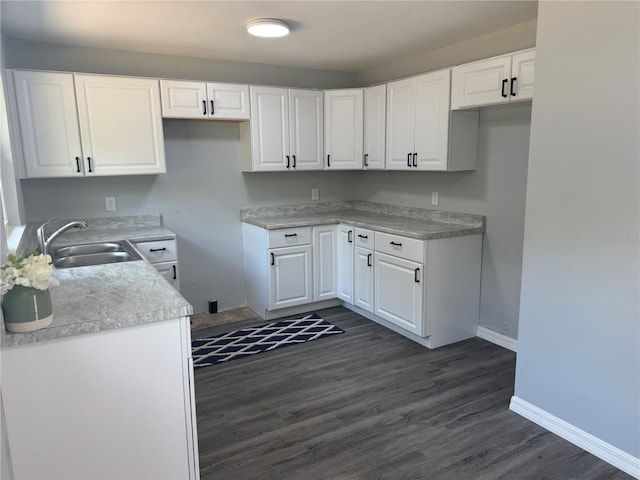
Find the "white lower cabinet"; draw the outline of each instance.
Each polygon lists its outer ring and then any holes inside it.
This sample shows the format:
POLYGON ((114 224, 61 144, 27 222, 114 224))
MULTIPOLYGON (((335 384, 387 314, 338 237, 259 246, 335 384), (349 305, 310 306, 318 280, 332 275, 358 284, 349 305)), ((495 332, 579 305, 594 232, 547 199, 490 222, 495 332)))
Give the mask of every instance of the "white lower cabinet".
POLYGON ((135 243, 136 248, 177 291, 180 291, 178 271, 177 243, 175 239, 166 240, 143 242, 139 242, 135 243))
POLYGON ((269 250, 270 263, 269 278, 270 293, 269 310, 273 310, 288 307, 309 303, 313 301, 312 280, 312 269, 311 248, 310 244, 301 246, 273 249, 269 250))
POLYGON ((2 394, 7 433, 11 448, 11 459, 15 479, 57 478, 62 479, 199 479, 197 430, 193 389, 193 376, 188 316, 141 325, 62 338, 49 341, 4 348, 2 352, 2 394))
POLYGON ((369 312, 373 312, 374 284, 373 251, 362 247, 356 246, 354 250, 354 283, 353 304, 369 312))
POLYGON ((337 245, 338 267, 338 297, 346 302, 353 304, 354 274, 354 240, 355 230, 353 226, 340 224, 337 228, 338 236, 337 245))
POLYGON ((335 225, 313 227, 313 287, 314 293, 313 297, 314 301, 320 301, 337 297, 338 260, 337 251, 337 230, 335 225))

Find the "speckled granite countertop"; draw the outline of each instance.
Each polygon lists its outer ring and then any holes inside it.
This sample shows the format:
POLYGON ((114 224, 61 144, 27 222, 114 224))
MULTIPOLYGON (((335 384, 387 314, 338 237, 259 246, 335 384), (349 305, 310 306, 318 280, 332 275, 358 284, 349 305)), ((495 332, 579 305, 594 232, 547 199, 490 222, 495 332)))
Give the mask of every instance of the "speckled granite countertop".
POLYGON ((241 210, 241 221, 270 230, 338 223, 345 223, 355 226, 425 240, 484 233, 485 216, 398 206, 357 201, 335 202, 306 205, 251 208, 241 210))
MULTIPOLYGON (((2 328, 2 348, 46 341, 71 336, 138 325, 192 315, 192 306, 145 260, 56 270, 55 277, 59 279, 60 285, 51 288, 54 317, 53 324, 49 327, 32 333, 8 333, 2 328)), ((174 239, 176 234, 160 226, 160 216, 120 217, 116 219, 88 219, 89 229, 69 232, 58 239, 56 245, 126 239, 135 242, 174 239)), ((35 246, 35 226, 29 225, 17 253, 32 250, 35 246)))

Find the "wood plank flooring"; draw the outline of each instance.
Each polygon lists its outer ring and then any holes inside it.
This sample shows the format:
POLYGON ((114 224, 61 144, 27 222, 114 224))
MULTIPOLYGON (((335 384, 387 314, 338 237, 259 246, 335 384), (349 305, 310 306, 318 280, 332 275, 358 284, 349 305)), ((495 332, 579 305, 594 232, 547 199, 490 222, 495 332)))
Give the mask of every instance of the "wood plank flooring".
MULTIPOLYGON (((196 370, 195 381, 201 475, 203 480, 245 480, 256 479, 301 480, 369 480, 560 479, 564 480, 631 479, 628 475, 507 409, 514 388, 515 353, 476 338, 431 351, 342 307, 316 311, 322 317, 344 329, 346 333, 196 370)), ((264 323, 259 318, 193 332, 195 338, 264 323)))

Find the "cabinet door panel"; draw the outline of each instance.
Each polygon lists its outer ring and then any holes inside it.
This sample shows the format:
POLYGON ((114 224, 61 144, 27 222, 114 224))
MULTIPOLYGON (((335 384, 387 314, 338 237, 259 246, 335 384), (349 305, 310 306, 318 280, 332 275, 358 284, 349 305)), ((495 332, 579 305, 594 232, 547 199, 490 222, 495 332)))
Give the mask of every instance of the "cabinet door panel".
POLYGON ((288 92, 285 88, 257 87, 250 87, 251 95, 251 135, 253 171, 281 171, 286 169, 286 157, 289 153, 288 92))
POLYGON ((406 170, 411 168, 407 157, 414 152, 415 112, 415 79, 409 79, 392 82, 387 85, 387 105, 386 112, 387 116, 386 127, 386 170, 406 170))
POLYGON ((152 264, 165 279, 171 285, 178 291, 180 291, 179 284, 177 268, 177 261, 169 262, 156 263, 152 264))
POLYGON ((297 170, 322 170, 323 166, 323 93, 319 91, 303 90, 297 90, 289 89, 289 107, 291 167, 297 170))
POLYGON ((208 118, 208 112, 206 102, 206 86, 204 82, 194 82, 174 80, 160 80, 162 111, 163 118, 208 118))
POLYGON ((512 60, 512 77, 515 77, 514 84, 515 95, 510 96, 512 101, 531 99, 533 96, 533 92, 535 69, 535 50, 531 50, 515 54, 514 53, 512 60))
POLYGON ((423 336, 422 303, 423 298, 422 273, 422 264, 375 252, 374 257, 374 313, 398 326, 418 335, 423 336))
POLYGON ((335 225, 328 226, 314 227, 313 232, 313 273, 314 301, 320 301, 337 297, 337 235, 335 225))
POLYGON ((417 162, 413 165, 420 170, 446 170, 449 140, 450 90, 450 69, 447 69, 421 76, 416 78, 416 115, 415 138, 415 151, 417 155, 417 162))
POLYGON ((26 173, 27 177, 65 177, 83 175, 82 162, 82 154, 76 106, 75 92, 72 73, 13 71, 19 120, 25 161, 26 173), (80 169, 76 157, 80 160, 80 169))
POLYGON ((353 303, 354 262, 354 227, 347 225, 338 225, 338 231, 338 297, 349 303, 353 303))
POLYGON ((453 69, 452 91, 454 92, 451 107, 453 109, 472 107, 485 105, 505 103, 509 103, 509 82, 511 75, 511 54, 500 57, 458 66, 453 69), (502 83, 506 80, 505 88, 502 83))
POLYGON ((373 279, 373 251, 362 247, 355 247, 354 262, 354 305, 373 313, 373 279))
POLYGON ((118 175, 166 173, 160 97, 158 80, 139 78, 101 76, 97 75, 75 75, 79 121, 84 155, 88 175, 118 175))
POLYGON ((364 98, 362 89, 350 89, 346 90, 334 90, 325 92, 325 156, 329 156, 326 164, 328 169, 362 169, 363 161, 363 128, 364 116, 363 104, 364 98))
POLYGON ((212 83, 210 82, 206 84, 207 98, 207 106, 210 118, 215 119, 229 119, 248 120, 250 116, 249 99, 249 89, 248 85, 242 85, 218 83, 212 83))
POLYGON ((269 255, 271 263, 270 268, 270 310, 310 303, 313 297, 311 270, 312 266, 311 259, 311 246, 303 246, 269 250, 269 255))
POLYGON ((385 169, 386 139, 386 84, 370 87, 365 89, 364 106, 364 143, 365 169, 385 169))

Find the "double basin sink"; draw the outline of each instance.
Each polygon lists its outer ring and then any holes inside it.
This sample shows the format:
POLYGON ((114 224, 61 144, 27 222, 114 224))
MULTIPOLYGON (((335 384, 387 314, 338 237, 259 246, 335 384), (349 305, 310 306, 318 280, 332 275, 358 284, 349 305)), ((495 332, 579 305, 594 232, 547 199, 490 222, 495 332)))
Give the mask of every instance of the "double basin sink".
POLYGON ((120 241, 104 242, 56 247, 52 248, 50 253, 55 267, 60 269, 65 268, 88 266, 142 260, 142 257, 128 240, 122 240, 120 241))

